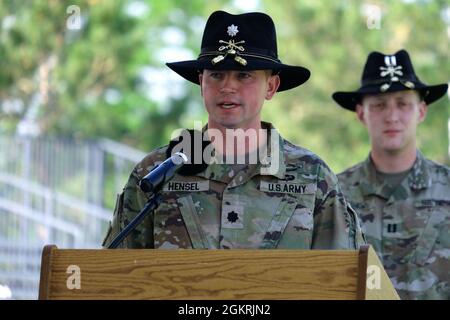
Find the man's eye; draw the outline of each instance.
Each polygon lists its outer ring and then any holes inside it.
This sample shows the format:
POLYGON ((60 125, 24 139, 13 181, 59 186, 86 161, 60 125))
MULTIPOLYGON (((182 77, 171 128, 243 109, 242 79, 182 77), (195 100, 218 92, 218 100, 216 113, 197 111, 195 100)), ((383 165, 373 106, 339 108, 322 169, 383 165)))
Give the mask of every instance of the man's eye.
POLYGON ((384 103, 380 102, 378 102, 374 104, 375 109, 376 108, 380 108, 384 107, 384 103))
POLYGON ((239 74, 239 78, 244 79, 251 77, 251 74, 246 72, 242 72, 240 73, 239 74))
POLYGON ((215 79, 220 79, 222 77, 222 73, 218 72, 212 72, 211 74, 210 72, 210 77, 214 78, 215 79))

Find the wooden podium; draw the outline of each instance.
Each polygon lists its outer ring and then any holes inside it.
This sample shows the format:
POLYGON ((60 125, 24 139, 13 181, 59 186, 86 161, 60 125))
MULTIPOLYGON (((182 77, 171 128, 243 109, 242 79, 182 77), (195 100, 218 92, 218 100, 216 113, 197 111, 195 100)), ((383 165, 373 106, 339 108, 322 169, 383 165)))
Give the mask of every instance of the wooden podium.
POLYGON ((400 299, 371 246, 365 246, 359 250, 196 250, 99 249, 97 250, 59 249, 51 244, 43 248, 39 294, 39 299, 163 299, 212 300, 309 299, 335 299, 339 300, 372 299, 400 299))

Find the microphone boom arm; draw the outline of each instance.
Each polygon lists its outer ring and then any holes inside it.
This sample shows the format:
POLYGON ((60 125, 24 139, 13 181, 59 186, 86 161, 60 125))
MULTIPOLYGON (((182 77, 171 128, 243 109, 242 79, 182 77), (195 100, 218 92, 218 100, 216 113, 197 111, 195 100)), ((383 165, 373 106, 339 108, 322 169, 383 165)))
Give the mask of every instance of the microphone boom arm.
POLYGON ((160 201, 159 194, 154 194, 149 200, 137 216, 118 234, 116 236, 111 242, 106 249, 113 249, 117 248, 119 244, 123 241, 123 239, 127 237, 132 230, 134 230, 137 225, 140 224, 147 215, 158 207, 160 201))

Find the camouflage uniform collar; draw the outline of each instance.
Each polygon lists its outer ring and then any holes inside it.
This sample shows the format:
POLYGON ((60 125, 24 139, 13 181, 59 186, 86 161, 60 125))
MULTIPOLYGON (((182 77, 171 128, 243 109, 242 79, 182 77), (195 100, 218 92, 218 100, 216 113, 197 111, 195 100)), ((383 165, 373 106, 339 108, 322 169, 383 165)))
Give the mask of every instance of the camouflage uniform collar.
MULTIPOLYGON (((279 148, 278 149, 278 157, 272 157, 271 143, 267 143, 267 151, 263 159, 258 159, 258 163, 248 165, 247 168, 242 170, 236 175, 232 172, 234 166, 226 164, 213 164, 208 166, 206 170, 200 173, 196 174, 196 176, 225 183, 230 183, 230 186, 236 186, 244 183, 256 175, 262 174, 266 175, 264 168, 267 168, 273 165, 272 161, 280 160, 279 161, 276 171, 270 174, 280 179, 284 179, 286 170, 286 167, 284 153, 284 140, 273 125, 268 122, 262 122, 262 128, 268 130, 268 142, 270 142, 272 131, 273 129, 275 131, 278 137, 279 148)), ((207 129, 207 126, 204 126, 203 131, 207 129)))
POLYGON ((364 196, 373 195, 377 195, 386 199, 390 196, 383 192, 385 188, 384 184, 377 184, 377 171, 373 162, 370 154, 363 163, 362 166, 363 176, 367 177, 367 179, 363 179, 360 181, 360 185, 362 192, 364 196))
POLYGON ((431 178, 429 170, 426 164, 425 159, 421 152, 417 150, 416 160, 408 176, 408 184, 412 190, 419 190, 431 187, 431 178))
POLYGON ((264 168, 267 169, 272 165, 276 165, 277 169, 276 172, 273 172, 272 175, 280 179, 284 179, 286 171, 286 163, 284 153, 284 140, 281 136, 278 131, 270 122, 266 122, 262 121, 262 128, 267 129, 269 133, 268 136, 268 141, 271 141, 272 133, 275 133, 278 138, 278 149, 273 152, 278 151, 278 156, 273 158, 272 153, 272 147, 271 143, 267 143, 267 156, 264 160, 259 163, 258 172, 262 175, 267 175, 267 173, 264 173, 264 168), (273 161, 278 161, 278 163, 274 164, 273 161), (260 163, 263 162, 264 164, 260 163))
MULTIPOLYGON (((363 175, 367 177, 366 182, 361 182, 361 187, 362 191, 365 196, 373 194, 380 196, 387 199, 390 197, 390 193, 387 192, 390 188, 385 185, 385 183, 377 184, 377 171, 369 153, 369 155, 363 163, 362 167, 363 175)), ((430 174, 425 162, 425 159, 420 151, 417 149, 417 156, 412 168, 406 177, 407 184, 411 190, 420 190, 431 186, 430 174)), ((405 180, 401 183, 404 184, 405 180)))

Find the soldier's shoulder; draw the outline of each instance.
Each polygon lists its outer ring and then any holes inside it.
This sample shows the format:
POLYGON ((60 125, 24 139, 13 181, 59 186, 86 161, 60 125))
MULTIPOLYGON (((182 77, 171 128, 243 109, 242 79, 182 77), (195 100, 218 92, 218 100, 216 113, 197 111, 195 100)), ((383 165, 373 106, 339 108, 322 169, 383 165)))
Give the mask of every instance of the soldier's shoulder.
POLYGON ((436 178, 443 180, 447 180, 450 184, 450 167, 447 166, 443 164, 439 163, 427 158, 425 158, 425 162, 428 169, 435 179, 436 178))
POLYGON ((144 177, 154 166, 162 162, 166 159, 166 151, 168 147, 168 145, 167 145, 155 149, 150 152, 138 163, 136 165, 133 171, 135 175, 136 175, 140 178, 144 177))
POLYGON ((295 166, 303 168, 314 167, 321 167, 327 171, 333 172, 324 161, 318 155, 311 151, 303 147, 294 144, 284 139, 284 152, 286 164, 288 166, 295 166))
POLYGON ((352 166, 337 174, 339 180, 344 180, 359 179, 363 168, 364 162, 360 162, 352 166))

